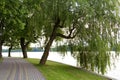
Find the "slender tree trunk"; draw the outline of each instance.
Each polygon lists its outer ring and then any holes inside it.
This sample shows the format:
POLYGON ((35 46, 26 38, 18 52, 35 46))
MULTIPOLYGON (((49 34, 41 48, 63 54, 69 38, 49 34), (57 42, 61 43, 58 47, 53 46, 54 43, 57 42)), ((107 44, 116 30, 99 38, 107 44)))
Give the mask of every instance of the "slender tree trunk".
POLYGON ((56 31, 58 27, 57 27, 59 23, 59 20, 54 27, 53 31, 47 44, 45 47, 45 50, 39 63, 39 64, 44 65, 45 65, 46 62, 49 55, 49 51, 51 46, 53 42, 56 37, 56 31))
POLYGON ((3 25, 3 20, 4 19, 0 20, 0 58, 2 58, 2 37, 3 25))
POLYGON ((2 58, 2 41, 0 41, 0 58, 2 58))
POLYGON ((11 45, 8 52, 8 57, 12 57, 11 56, 12 45, 11 45))
POLYGON ((46 63, 49 53, 50 48, 55 38, 54 37, 50 39, 45 48, 45 50, 39 63, 39 64, 44 65, 46 63))
POLYGON ((56 33, 57 29, 58 28, 60 23, 60 20, 59 17, 55 23, 54 28, 53 26, 53 30, 49 40, 46 46, 45 45, 45 50, 39 63, 39 64, 44 65, 45 65, 46 62, 49 55, 49 51, 51 46, 53 42, 56 37, 56 33))
POLYGON ((23 58, 27 58, 27 46, 25 44, 25 38, 21 38, 20 41, 22 51, 23 55, 23 58))

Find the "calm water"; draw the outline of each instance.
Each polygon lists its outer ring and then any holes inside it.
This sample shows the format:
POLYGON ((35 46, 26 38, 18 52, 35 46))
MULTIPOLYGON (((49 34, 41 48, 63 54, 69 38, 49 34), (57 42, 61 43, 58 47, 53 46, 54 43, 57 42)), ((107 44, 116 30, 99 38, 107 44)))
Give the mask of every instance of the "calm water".
MULTIPOLYGON (((67 54, 65 57, 62 56, 56 52, 50 52, 50 54, 48 58, 48 60, 50 60, 59 62, 74 66, 76 66, 76 60, 71 56, 69 52, 67 54)), ((116 66, 112 66, 110 71, 109 69, 108 72, 104 75, 106 76, 114 78, 118 80, 120 80, 120 56, 115 62, 116 66)), ((31 58, 36 58, 40 59, 42 55, 42 52, 28 52, 28 57, 31 58)), ((11 55, 13 57, 23 57, 21 52, 12 52, 11 55)), ((8 53, 3 53, 2 55, 5 57, 7 57, 8 53)))

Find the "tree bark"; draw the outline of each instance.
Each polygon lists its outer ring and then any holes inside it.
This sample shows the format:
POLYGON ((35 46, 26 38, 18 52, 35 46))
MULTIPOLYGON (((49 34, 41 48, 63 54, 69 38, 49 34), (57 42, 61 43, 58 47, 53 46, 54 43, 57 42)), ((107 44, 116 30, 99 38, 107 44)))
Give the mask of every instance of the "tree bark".
POLYGON ((2 41, 0 41, 0 58, 2 58, 2 41))
POLYGON ((52 44, 57 35, 56 33, 57 27, 58 29, 59 19, 54 26, 53 31, 47 44, 45 47, 45 50, 39 63, 39 64, 44 65, 45 65, 46 62, 49 55, 49 51, 52 44))
POLYGON ((54 27, 53 25, 53 30, 49 40, 46 46, 45 45, 45 50, 39 63, 39 64, 44 65, 45 65, 46 62, 49 55, 49 51, 52 44, 57 35, 57 33, 56 32, 59 27, 60 21, 59 17, 56 21, 54 27))
POLYGON ((2 58, 2 48, 3 42, 4 42, 2 38, 3 30, 4 23, 4 19, 1 19, 0 22, 0 58, 2 58))
POLYGON ((46 63, 49 53, 50 48, 55 38, 55 36, 53 37, 51 37, 45 48, 45 50, 41 59, 39 63, 39 64, 44 65, 46 63))
POLYGON ((23 54, 23 58, 28 58, 27 55, 27 45, 25 45, 25 38, 21 38, 20 41, 22 52, 23 54))
POLYGON ((12 45, 11 45, 8 52, 8 57, 12 57, 11 56, 12 45))

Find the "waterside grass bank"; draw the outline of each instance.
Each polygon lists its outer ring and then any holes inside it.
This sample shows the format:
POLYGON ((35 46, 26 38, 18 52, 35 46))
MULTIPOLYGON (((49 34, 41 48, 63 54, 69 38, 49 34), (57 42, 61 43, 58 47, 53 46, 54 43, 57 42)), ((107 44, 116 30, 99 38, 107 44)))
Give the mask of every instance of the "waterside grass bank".
POLYGON ((38 68, 38 70, 40 70, 44 76, 45 76, 46 80, 111 80, 104 77, 102 77, 98 75, 92 73, 81 69, 78 69, 78 68, 63 64, 55 62, 49 61, 47 61, 47 64, 43 66, 38 64, 39 60, 40 59, 27 59, 27 60, 38 68))
POLYGON ((1 63, 3 59, 1 57, 0 59, 0 63, 1 63))

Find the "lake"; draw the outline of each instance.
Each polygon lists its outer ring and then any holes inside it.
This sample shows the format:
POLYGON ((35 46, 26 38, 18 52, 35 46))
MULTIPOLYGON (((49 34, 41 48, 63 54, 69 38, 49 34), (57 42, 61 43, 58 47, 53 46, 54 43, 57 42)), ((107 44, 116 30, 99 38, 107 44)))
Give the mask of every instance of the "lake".
MULTIPOLYGON (((48 58, 48 60, 56 61, 59 62, 74 66, 76 66, 76 61, 70 54, 70 52, 68 52, 65 56, 64 58, 61 54, 60 54, 57 52, 50 52, 50 54, 48 58)), ((106 76, 114 78, 118 80, 120 80, 120 56, 115 62, 116 66, 112 66, 110 71, 109 69, 108 72, 104 75, 106 76)), ((35 58, 40 59, 43 53, 44 52, 28 52, 28 57, 31 58, 35 58)), ((23 57, 22 52, 12 52, 11 55, 13 57, 23 57)), ((7 57, 8 55, 8 53, 4 52, 2 53, 3 57, 7 57)))

